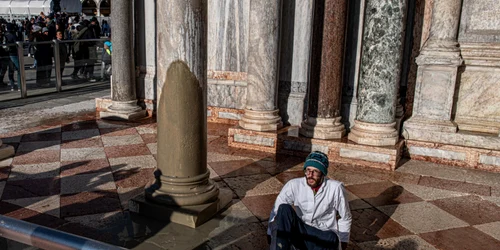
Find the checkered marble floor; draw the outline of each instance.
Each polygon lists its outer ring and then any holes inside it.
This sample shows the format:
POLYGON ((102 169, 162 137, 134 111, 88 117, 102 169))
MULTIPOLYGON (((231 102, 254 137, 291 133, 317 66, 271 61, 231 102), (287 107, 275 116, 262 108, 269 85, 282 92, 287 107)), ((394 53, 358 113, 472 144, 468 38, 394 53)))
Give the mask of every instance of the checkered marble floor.
MULTIPOLYGON (((221 187, 233 192, 233 201, 228 208, 215 218, 196 230, 177 225, 160 223, 143 218, 139 220, 128 212, 128 200, 143 192, 144 186, 151 182, 156 165, 156 122, 149 120, 139 123, 124 123, 90 119, 82 121, 76 119, 6 134, 0 135, 4 143, 12 145, 17 149, 15 157, 0 162, 0 214, 114 244, 136 249, 227 249, 267 249, 265 232, 270 211, 277 195, 285 183, 292 178, 303 177, 301 157, 268 154, 227 147, 227 125, 208 124, 208 166, 213 180, 221 187)), ((410 160, 393 173, 344 165, 334 166, 329 169, 329 177, 345 183, 353 217, 350 249, 497 249, 500 244, 500 175, 410 160)))

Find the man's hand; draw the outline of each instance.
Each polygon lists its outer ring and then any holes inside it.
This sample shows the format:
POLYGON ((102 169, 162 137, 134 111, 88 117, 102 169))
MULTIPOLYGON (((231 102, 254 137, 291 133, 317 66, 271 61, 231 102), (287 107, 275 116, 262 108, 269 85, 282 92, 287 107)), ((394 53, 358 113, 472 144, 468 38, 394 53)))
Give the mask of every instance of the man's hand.
POLYGON ((341 246, 342 250, 346 250, 348 245, 348 242, 341 242, 341 246))

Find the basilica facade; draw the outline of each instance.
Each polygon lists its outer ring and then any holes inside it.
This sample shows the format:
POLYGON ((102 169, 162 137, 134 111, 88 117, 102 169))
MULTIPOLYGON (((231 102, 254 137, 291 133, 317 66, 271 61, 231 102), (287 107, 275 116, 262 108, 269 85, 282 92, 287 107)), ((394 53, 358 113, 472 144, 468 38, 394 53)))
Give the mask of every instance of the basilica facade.
MULTIPOLYGON (((362 0, 358 1, 336 0, 271 1, 267 0, 207 0, 193 5, 203 20, 201 27, 172 23, 166 11, 176 7, 175 2, 146 0, 133 3, 134 18, 130 21, 134 28, 133 55, 134 66, 133 84, 119 84, 114 78, 112 85, 114 95, 121 95, 123 86, 129 88, 127 97, 112 96, 110 100, 97 99, 98 110, 107 112, 112 101, 133 102, 137 99, 141 107, 157 117, 165 115, 156 109, 164 91, 170 91, 165 85, 173 40, 168 38, 174 33, 185 36, 187 43, 199 43, 201 49, 177 51, 180 57, 202 59, 193 61, 196 75, 203 75, 203 86, 207 94, 207 122, 234 124, 227 134, 230 146, 269 152, 301 155, 317 149, 327 153, 331 161, 394 170, 403 157, 494 171, 500 170, 500 43, 499 2, 492 0, 362 0)), ((114 24, 120 18, 111 12, 114 24)), ((117 38, 113 32, 114 48, 117 38)))

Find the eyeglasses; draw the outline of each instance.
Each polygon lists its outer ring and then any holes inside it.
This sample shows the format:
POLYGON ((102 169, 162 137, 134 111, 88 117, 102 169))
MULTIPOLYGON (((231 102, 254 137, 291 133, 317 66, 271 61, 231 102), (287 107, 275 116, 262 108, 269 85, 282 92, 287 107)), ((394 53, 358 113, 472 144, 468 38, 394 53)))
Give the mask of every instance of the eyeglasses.
POLYGON ((307 175, 312 175, 317 177, 321 175, 321 172, 317 170, 306 169, 305 168, 304 173, 307 177, 307 175))

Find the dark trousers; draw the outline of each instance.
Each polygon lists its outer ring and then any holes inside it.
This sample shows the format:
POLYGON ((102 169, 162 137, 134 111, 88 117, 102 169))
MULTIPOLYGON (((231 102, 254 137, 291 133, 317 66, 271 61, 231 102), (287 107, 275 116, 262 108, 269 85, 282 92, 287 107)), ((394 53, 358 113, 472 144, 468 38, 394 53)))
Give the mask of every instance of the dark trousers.
POLYGON ((323 231, 305 224, 297 215, 292 206, 288 204, 283 204, 279 206, 275 220, 277 224, 276 249, 289 249, 292 245, 296 248, 301 249, 332 249, 337 250, 339 246, 339 240, 337 234, 331 231, 323 231))

